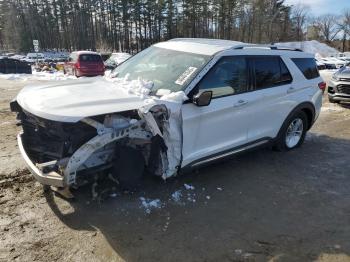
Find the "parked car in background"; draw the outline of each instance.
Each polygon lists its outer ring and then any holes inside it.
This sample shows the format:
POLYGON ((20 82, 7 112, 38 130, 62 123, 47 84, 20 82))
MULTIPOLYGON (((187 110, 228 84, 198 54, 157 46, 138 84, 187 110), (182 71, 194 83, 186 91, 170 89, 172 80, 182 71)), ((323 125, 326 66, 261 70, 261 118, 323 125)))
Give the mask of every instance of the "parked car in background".
POLYGON ((328 69, 337 69, 337 68, 334 62, 332 62, 324 58, 320 58, 322 59, 318 59, 317 61, 324 64, 327 70, 328 69))
POLYGON ((112 55, 105 61, 105 65, 106 69, 113 69, 117 67, 120 64, 131 57, 132 56, 128 53, 112 53, 112 55))
POLYGON ((1 58, 0 59, 0 73, 7 74, 32 74, 32 70, 31 65, 26 62, 18 60, 18 59, 3 57, 1 58))
POLYGON ((346 65, 347 63, 348 62, 344 61, 338 59, 334 57, 325 57, 327 58, 323 58, 322 57, 321 62, 335 65, 336 69, 338 69, 346 65))
POLYGON ((99 76, 99 75, 103 76, 105 71, 105 67, 101 55, 95 52, 89 51, 79 51, 75 52, 72 52, 67 61, 64 65, 64 73, 73 75, 77 77, 86 76, 99 76))
MULTIPOLYGON (((24 132, 18 135, 19 149, 25 161, 37 180, 44 184, 68 188, 88 179, 93 179, 97 171, 114 176, 122 187, 131 188, 137 185, 143 175, 151 174, 165 179, 172 176, 260 146, 272 144, 278 151, 287 151, 297 148, 303 143, 306 133, 316 120, 320 112, 325 84, 319 74, 313 55, 292 48, 252 45, 231 41, 207 39, 175 39, 153 45, 124 62, 111 73, 116 79, 95 79, 78 83, 47 84, 47 88, 32 86, 22 89, 10 106, 12 111, 16 111, 24 132), (146 90, 153 96, 161 97, 145 103, 148 97, 139 94, 146 90)), ((294 160, 294 155, 287 156, 294 160)))
POLYGON ((41 53, 28 53, 26 57, 23 59, 21 60, 26 62, 28 63, 43 62, 44 62, 45 58, 45 55, 41 53))
POLYGON ((17 54, 12 56, 9 58, 14 59, 21 60, 21 61, 27 57, 23 55, 19 55, 17 54))
POLYGON ((350 102, 350 68, 348 67, 344 67, 340 69, 335 73, 334 73, 330 80, 328 84, 328 94, 329 102, 333 103, 344 102, 350 102))
POLYGON ((315 60, 318 70, 323 70, 327 69, 326 65, 322 62, 321 62, 316 59, 315 60))
POLYGON ((341 61, 344 61, 346 64, 347 66, 350 62, 350 58, 346 57, 338 57, 337 59, 341 61))

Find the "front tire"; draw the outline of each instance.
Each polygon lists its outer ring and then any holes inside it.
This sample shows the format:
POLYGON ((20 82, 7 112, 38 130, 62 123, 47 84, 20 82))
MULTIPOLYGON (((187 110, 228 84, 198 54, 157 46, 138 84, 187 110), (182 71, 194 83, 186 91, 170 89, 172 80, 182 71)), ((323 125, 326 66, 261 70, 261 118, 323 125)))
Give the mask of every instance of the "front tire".
POLYGON ((288 151, 298 147, 304 142, 305 136, 308 128, 308 124, 307 117, 305 113, 301 111, 299 111, 288 117, 283 124, 279 132, 276 143, 274 148, 278 151, 288 151))
POLYGON ((79 78, 79 74, 78 76, 76 69, 73 70, 73 75, 78 78, 79 78))

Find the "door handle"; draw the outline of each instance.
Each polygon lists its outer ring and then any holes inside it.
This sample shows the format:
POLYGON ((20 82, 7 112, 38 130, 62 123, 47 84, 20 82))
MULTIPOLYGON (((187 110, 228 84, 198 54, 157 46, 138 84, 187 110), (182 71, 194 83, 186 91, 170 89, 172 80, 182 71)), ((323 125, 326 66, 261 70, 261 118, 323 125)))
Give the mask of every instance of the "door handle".
POLYGON ((296 91, 297 90, 293 87, 289 87, 291 88, 288 88, 287 93, 292 93, 296 91))
POLYGON ((233 106, 236 107, 243 106, 244 105, 248 103, 249 102, 244 100, 240 100, 233 106))

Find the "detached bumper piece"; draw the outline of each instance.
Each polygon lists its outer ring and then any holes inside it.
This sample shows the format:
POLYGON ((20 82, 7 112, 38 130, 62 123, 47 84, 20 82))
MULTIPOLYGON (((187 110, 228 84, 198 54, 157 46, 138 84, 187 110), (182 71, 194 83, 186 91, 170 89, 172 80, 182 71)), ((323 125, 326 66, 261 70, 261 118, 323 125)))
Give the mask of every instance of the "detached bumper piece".
POLYGON ((28 168, 36 180, 42 184, 57 187, 65 187, 65 182, 63 176, 62 176, 56 172, 52 171, 45 173, 40 170, 37 165, 34 164, 27 154, 25 150, 23 145, 22 138, 23 133, 19 133, 17 137, 19 149, 22 156, 28 168))

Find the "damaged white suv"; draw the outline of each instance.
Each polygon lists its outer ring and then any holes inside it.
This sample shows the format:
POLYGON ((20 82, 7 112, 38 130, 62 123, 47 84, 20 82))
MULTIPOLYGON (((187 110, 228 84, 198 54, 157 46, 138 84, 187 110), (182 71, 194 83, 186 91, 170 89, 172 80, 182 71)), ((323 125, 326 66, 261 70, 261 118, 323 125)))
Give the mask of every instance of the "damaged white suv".
POLYGON ((30 170, 40 183, 61 188, 68 188, 98 174, 112 175, 123 187, 134 186, 145 173, 155 175, 165 179, 177 174, 181 171, 197 167, 251 148, 272 143, 279 150, 288 150, 299 146, 320 112, 324 84, 319 76, 313 56, 299 50, 269 46, 249 45, 234 41, 199 39, 176 39, 159 43, 139 53, 116 68, 109 77, 88 78, 38 86, 29 86, 23 89, 11 104, 12 111, 16 111, 24 131, 18 135, 19 149, 30 170))

